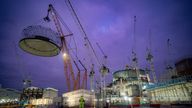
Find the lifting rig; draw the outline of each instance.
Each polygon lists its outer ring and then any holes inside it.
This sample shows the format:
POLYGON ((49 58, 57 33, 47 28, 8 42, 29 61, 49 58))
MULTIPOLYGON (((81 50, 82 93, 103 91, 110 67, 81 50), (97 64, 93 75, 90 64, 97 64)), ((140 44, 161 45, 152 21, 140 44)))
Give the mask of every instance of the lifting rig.
MULTIPOLYGON (((91 58, 94 56, 98 65, 100 66, 101 64, 92 45, 92 44, 89 39, 80 21, 78 16, 73 7, 70 1, 71 0, 65 0, 66 3, 69 9, 69 10, 71 13, 74 19, 74 20, 79 27, 79 28, 83 35, 82 35, 85 41, 85 46, 86 46, 88 50, 90 55, 89 54, 92 63, 91 70, 89 76, 91 80, 90 85, 91 83, 91 89, 95 88, 94 87, 94 83, 93 85, 94 82, 93 80, 94 78, 95 73, 94 70, 94 66, 93 62, 91 58), (92 54, 94 55, 91 55, 92 54)), ((86 70, 84 66, 83 66, 85 70, 84 76, 83 79, 83 85, 86 89, 87 85, 87 68, 86 70)), ((107 68, 102 65, 102 68, 106 69, 104 70, 109 69, 107 68)), ((107 58, 107 56, 104 57, 107 58)), ((80 64, 82 65, 81 62, 80 64)))
POLYGON ((81 71, 79 67, 75 61, 74 62, 75 65, 78 71, 77 77, 74 83, 74 86, 78 89, 87 89, 87 70, 83 64, 79 59, 78 61, 84 69, 84 73, 82 85, 81 84, 80 80, 81 81, 80 77, 81 79, 80 75, 81 77, 81 71))
POLYGON ((58 33, 60 37, 61 43, 61 50, 63 55, 64 63, 64 71, 66 79, 67 87, 68 87, 68 91, 72 91, 71 90, 73 84, 73 90, 74 90, 78 89, 80 85, 76 83, 78 83, 80 79, 80 70, 77 66, 75 62, 75 64, 78 70, 79 71, 76 79, 75 78, 72 65, 70 56, 68 46, 67 48, 67 44, 65 38, 66 36, 70 36, 68 35, 64 35, 60 22, 63 20, 59 17, 59 15, 55 9, 52 5, 53 4, 49 4, 47 16, 44 19, 44 20, 49 22, 50 20, 49 16, 50 14, 52 18, 56 27, 58 33), (71 82, 71 77, 72 79, 72 85, 71 82))

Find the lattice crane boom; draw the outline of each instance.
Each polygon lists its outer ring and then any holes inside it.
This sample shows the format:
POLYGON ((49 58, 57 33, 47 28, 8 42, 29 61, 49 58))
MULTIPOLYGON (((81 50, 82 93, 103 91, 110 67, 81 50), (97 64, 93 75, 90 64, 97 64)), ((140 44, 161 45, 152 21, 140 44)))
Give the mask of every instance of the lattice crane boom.
POLYGON ((56 27, 58 34, 59 32, 61 43, 61 50, 63 54, 64 58, 64 70, 66 78, 67 85, 68 87, 68 91, 72 90, 71 89, 71 86, 70 79, 72 76, 72 80, 74 84, 74 87, 72 88, 76 88, 75 79, 75 78, 72 66, 71 59, 69 54, 69 50, 67 46, 66 39, 65 41, 65 36, 62 29, 60 22, 59 16, 57 12, 54 7, 50 4, 48 10, 47 18, 46 16, 44 19, 49 21, 50 19, 49 20, 49 15, 50 13, 56 27))

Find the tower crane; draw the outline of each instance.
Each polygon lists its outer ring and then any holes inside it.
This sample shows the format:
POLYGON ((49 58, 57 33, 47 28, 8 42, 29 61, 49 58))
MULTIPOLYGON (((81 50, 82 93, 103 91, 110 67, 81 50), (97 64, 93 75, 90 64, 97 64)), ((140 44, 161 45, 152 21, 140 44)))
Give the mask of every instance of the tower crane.
POLYGON ((156 77, 156 75, 154 69, 153 56, 151 53, 150 49, 147 49, 147 55, 146 59, 149 64, 150 64, 150 71, 153 77, 153 80, 155 84, 157 82, 156 77))
POLYGON ((139 73, 137 71, 138 66, 137 68, 138 64, 138 60, 136 56, 136 16, 134 16, 134 26, 133 37, 134 43, 133 44, 132 55, 132 59, 133 67, 136 71, 137 75, 137 77, 139 77, 139 73))
MULTIPOLYGON (((101 90, 101 94, 102 100, 104 100, 105 100, 106 97, 105 96, 106 92, 105 94, 105 78, 108 73, 109 73, 109 69, 106 65, 107 60, 107 56, 102 49, 98 43, 96 43, 99 49, 103 55, 104 61, 103 59, 103 63, 100 69, 101 77, 101 85, 102 89, 101 90)), ((105 106, 105 102, 103 101, 102 101, 102 105, 101 103, 102 106, 101 107, 105 106)))
POLYGON ((102 49, 98 43, 96 43, 96 44, 103 55, 104 60, 101 67, 100 71, 102 75, 103 76, 107 75, 109 73, 109 69, 106 65, 107 60, 107 56, 102 49))
POLYGON ((173 71, 173 67, 169 64, 172 64, 170 63, 171 55, 170 57, 171 53, 171 49, 170 51, 171 45, 170 39, 167 39, 167 48, 168 52, 167 50, 168 56, 166 69, 168 72, 168 73, 170 77, 173 71))
MULTIPOLYGON (((149 32, 149 48, 147 48, 147 55, 146 59, 147 61, 150 65, 150 71, 153 77, 153 80, 155 84, 157 82, 156 75, 154 69, 153 56, 151 52, 151 29, 149 32)), ((148 77, 148 81, 151 81, 149 79, 148 77)))
MULTIPOLYGON (((142 84, 142 83, 140 75, 140 70, 138 68, 138 59, 136 53, 136 16, 134 16, 134 21, 133 36, 134 42, 132 52, 132 57, 133 67, 136 73, 138 82, 139 94, 139 95, 142 99, 142 86, 141 88, 142 84)), ((140 101, 141 103, 141 100, 140 101)))

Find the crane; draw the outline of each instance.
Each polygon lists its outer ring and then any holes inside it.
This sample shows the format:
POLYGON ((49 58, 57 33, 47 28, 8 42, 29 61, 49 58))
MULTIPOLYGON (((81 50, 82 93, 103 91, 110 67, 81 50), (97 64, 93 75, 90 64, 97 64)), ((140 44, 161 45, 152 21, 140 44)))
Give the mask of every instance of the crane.
MULTIPOLYGON (((55 9, 52 4, 49 4, 47 16, 44 19, 44 20, 49 22, 50 21, 49 14, 50 14, 53 20, 58 33, 60 35, 61 45, 61 50, 63 55, 64 63, 64 71, 66 79, 67 87, 68 87, 68 91, 70 91, 72 86, 71 85, 71 78, 72 78, 73 89, 76 89, 77 88, 77 84, 75 84, 76 80, 74 74, 72 65, 70 56, 68 46, 67 48, 67 43, 65 37, 66 37, 63 32, 61 25, 62 20, 63 21, 56 10, 55 9)), ((65 27, 67 26, 65 25, 64 25, 65 27)), ((62 24, 64 24, 63 22, 62 24)))
MULTIPOLYGON (((136 73, 137 77, 139 91, 139 95, 141 98, 142 100, 142 86, 141 88, 142 84, 142 83, 140 75, 140 71, 138 67, 138 59, 136 53, 136 23, 137 19, 136 21, 136 16, 134 16, 134 22, 133 27, 134 25, 133 32, 133 38, 134 40, 132 52, 132 59, 133 67, 136 73)), ((141 100, 140 101, 141 103, 141 100)))
POLYGON ((167 48, 168 52, 167 50, 168 56, 166 69, 168 72, 168 73, 170 77, 173 71, 173 67, 172 67, 170 62, 171 56, 171 43, 169 37, 167 40, 167 48))
POLYGON ((74 61, 73 61, 78 71, 77 77, 74 84, 76 86, 74 87, 78 87, 73 89, 78 89, 76 88, 80 89, 81 82, 80 81, 80 69, 76 62, 74 61))
POLYGON ((85 71, 83 76, 83 80, 81 88, 83 89, 87 89, 87 69, 86 68, 80 60, 79 61, 79 62, 84 69, 85 71))
POLYGON ((92 67, 89 75, 90 79, 90 89, 93 93, 94 89, 94 75, 95 73, 94 68, 94 64, 92 64, 92 67))
MULTIPOLYGON (((106 93, 105 88, 105 78, 108 73, 109 73, 109 69, 106 65, 107 60, 107 56, 102 49, 98 43, 96 43, 97 46, 103 55, 103 60, 104 58, 102 65, 100 69, 101 77, 101 87, 102 87, 101 91, 101 95, 102 101, 103 99, 104 101, 106 97, 105 96, 106 93)), ((101 106, 102 105, 104 105, 100 107, 106 106, 105 105, 105 102, 103 101, 102 102, 101 106)))
POLYGON ((81 32, 82 32, 84 40, 85 40, 85 45, 90 52, 91 54, 91 52, 94 54, 89 56, 94 56, 98 65, 102 65, 101 64, 97 55, 94 49, 92 44, 89 39, 81 23, 78 16, 73 7, 70 1, 71 0, 65 0, 67 6, 73 17, 75 21, 79 27, 81 32), (89 49, 90 46, 91 49, 89 49))
POLYGON ((97 42, 96 44, 103 55, 104 60, 103 63, 105 66, 107 61, 108 56, 106 55, 101 47, 97 42))
MULTIPOLYGON (((147 48, 147 55, 146 59, 147 61, 150 65, 150 71, 153 77, 153 80, 155 84, 157 81, 156 77, 156 73, 155 73, 154 69, 153 56, 151 52, 151 30, 149 30, 149 48, 147 48)), ((148 81, 151 81, 149 79, 148 77, 148 81)))
POLYGON ((150 49, 147 49, 147 55, 146 59, 147 61, 150 65, 150 71, 152 74, 154 83, 156 83, 157 82, 156 77, 156 75, 154 69, 153 56, 151 53, 150 49))

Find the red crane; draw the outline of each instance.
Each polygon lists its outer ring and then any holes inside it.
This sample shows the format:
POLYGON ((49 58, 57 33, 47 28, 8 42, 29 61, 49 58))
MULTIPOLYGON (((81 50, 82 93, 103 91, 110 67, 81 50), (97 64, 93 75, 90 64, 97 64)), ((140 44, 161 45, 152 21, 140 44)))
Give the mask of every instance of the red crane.
POLYGON ((71 83, 71 79, 72 77, 73 90, 77 89, 77 84, 75 84, 76 80, 74 74, 71 61, 71 58, 69 54, 69 50, 67 46, 67 44, 65 38, 66 37, 63 32, 60 22, 62 21, 54 7, 50 4, 48 8, 48 13, 46 17, 44 18, 46 21, 50 21, 49 17, 49 13, 50 14, 53 20, 56 27, 58 33, 60 37, 61 43, 61 50, 63 54, 64 64, 64 69, 66 80, 67 85, 68 89, 68 91, 71 91, 71 87, 72 87, 71 83))
POLYGON ((85 72, 84 72, 82 85, 81 88, 83 89, 87 89, 87 70, 81 61, 79 59, 79 62, 84 69, 85 72))

